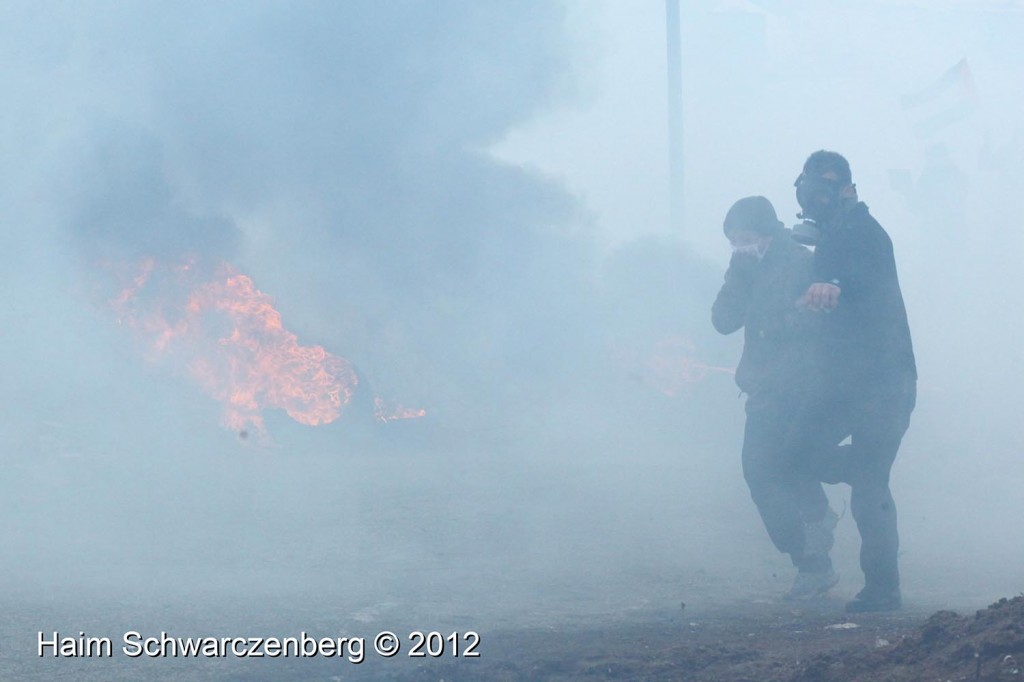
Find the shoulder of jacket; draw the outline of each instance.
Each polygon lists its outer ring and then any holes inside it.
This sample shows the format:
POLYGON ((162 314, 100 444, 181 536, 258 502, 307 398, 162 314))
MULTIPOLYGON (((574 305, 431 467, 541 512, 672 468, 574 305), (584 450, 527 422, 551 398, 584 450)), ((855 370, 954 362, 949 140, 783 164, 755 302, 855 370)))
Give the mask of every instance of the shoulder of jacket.
POLYGON ((881 229, 881 226, 877 219, 871 214, 868 205, 861 201, 854 205, 846 214, 844 222, 848 227, 859 226, 866 226, 881 229))

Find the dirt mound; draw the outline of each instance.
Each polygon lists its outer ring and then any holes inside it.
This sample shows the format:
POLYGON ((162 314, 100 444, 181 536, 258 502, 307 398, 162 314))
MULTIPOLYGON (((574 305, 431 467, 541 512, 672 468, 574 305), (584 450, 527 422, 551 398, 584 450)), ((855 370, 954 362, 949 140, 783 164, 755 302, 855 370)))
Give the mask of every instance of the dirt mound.
MULTIPOLYGON (((577 627, 569 623, 485 633, 486 654, 476 659, 409 660, 406 667, 387 660, 348 671, 344 679, 401 682, 437 681, 552 682, 784 682, 936 682, 1024 680, 1024 595, 1013 599, 1003 599, 971 617, 952 612, 909 609, 891 612, 852 615, 844 613, 838 597, 801 604, 745 601, 704 610, 664 612, 640 619, 611 617, 598 627, 577 627)), ((293 679, 283 672, 278 679, 293 679)))
POLYGON ((854 652, 821 654, 806 662, 805 667, 791 679, 795 682, 839 682, 854 679, 866 682, 907 682, 919 680, 976 680, 981 681, 1024 680, 1024 595, 1011 599, 1003 599, 980 611, 973 618, 948 611, 940 611, 931 616, 916 632, 903 636, 897 643, 882 646, 869 654, 854 652))

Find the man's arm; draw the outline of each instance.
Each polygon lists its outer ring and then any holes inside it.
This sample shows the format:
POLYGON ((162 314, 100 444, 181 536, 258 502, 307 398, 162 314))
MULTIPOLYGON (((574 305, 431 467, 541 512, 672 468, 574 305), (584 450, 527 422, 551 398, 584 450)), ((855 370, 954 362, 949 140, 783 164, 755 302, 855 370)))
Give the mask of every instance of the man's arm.
POLYGON ((815 283, 810 286, 798 302, 798 306, 814 311, 828 312, 837 306, 841 295, 860 297, 873 288, 894 269, 891 240, 878 223, 868 215, 853 229, 839 233, 837 241, 816 251, 815 258, 815 283))
POLYGON ((725 280, 712 306, 712 324, 719 333, 730 334, 743 327, 749 305, 754 271, 757 261, 753 256, 742 254, 734 254, 725 275, 725 280))

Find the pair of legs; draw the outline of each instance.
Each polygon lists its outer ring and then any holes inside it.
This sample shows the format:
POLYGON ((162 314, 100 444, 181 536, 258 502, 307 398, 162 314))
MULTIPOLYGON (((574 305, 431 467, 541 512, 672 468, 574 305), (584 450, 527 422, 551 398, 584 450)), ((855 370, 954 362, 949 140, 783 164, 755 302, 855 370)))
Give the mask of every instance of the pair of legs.
POLYGON ((897 510, 889 487, 890 471, 916 402, 916 381, 907 377, 850 389, 841 387, 819 393, 804 401, 791 423, 785 449, 795 457, 799 468, 820 480, 840 480, 851 485, 851 510, 861 537, 860 565, 865 577, 863 596, 893 595, 898 602, 899 588, 897 510), (850 436, 850 447, 835 449, 835 445, 850 436))
POLYGON ((804 551, 808 549, 808 525, 821 522, 829 512, 828 501, 821 483, 813 471, 796 459, 788 448, 790 428, 803 403, 796 394, 761 394, 748 397, 746 408, 747 413, 742 454, 743 473, 752 497, 771 540, 779 551, 790 555, 794 564, 800 571, 825 573, 832 570, 827 551, 804 551))

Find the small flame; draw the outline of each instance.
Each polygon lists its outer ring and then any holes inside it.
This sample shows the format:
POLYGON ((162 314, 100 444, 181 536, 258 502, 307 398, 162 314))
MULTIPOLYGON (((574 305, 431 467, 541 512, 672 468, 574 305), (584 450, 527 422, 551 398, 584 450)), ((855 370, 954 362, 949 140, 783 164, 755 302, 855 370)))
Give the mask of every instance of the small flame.
POLYGON ((426 411, 420 408, 407 408, 400 405, 393 405, 389 406, 382 398, 378 397, 374 399, 376 420, 382 423, 386 423, 392 421, 425 417, 426 411))
POLYGON ((653 348, 640 352, 629 353, 618 350, 617 354, 621 364, 637 381, 654 389, 668 397, 674 397, 683 393, 702 381, 711 373, 735 374, 735 370, 731 368, 714 366, 703 363, 695 357, 696 347, 693 342, 682 336, 675 335, 666 337, 654 343, 653 348))

